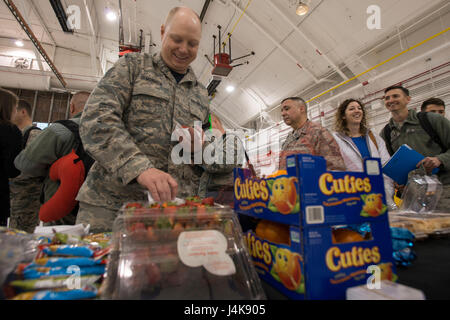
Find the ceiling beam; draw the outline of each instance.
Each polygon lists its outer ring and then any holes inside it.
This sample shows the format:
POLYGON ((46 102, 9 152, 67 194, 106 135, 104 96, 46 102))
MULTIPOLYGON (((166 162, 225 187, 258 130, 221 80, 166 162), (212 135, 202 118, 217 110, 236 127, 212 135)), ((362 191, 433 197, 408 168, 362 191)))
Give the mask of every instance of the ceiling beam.
POLYGON ((299 34, 315 49, 317 53, 327 61, 333 68, 344 80, 348 80, 348 78, 331 60, 323 51, 319 49, 317 45, 307 36, 299 29, 299 27, 292 22, 271 0, 265 0, 266 3, 270 5, 272 9, 273 9, 286 20, 290 26, 299 34))
POLYGON ((37 39, 33 32, 26 22, 21 14, 15 5, 12 0, 3 0, 20 25, 30 39, 41 55, 47 63, 64 88, 66 88, 67 84, 63 77, 51 60, 45 50, 37 39))
POLYGON ((40 13, 38 9, 34 3, 34 0, 30 0, 32 1, 29 1, 30 5, 39 21, 47 36, 50 40, 52 45, 55 46, 56 46, 56 42, 53 37, 49 30, 40 13))
MULTIPOLYGON (((313 79, 315 83, 319 83, 319 81, 314 75, 308 68, 302 66, 294 56, 289 52, 276 40, 263 28, 252 18, 245 12, 245 16, 261 33, 265 36, 277 47, 296 64, 300 69, 304 71, 313 79)), ((243 11, 235 2, 231 1, 231 2, 237 10, 241 13, 243 13, 243 11)))

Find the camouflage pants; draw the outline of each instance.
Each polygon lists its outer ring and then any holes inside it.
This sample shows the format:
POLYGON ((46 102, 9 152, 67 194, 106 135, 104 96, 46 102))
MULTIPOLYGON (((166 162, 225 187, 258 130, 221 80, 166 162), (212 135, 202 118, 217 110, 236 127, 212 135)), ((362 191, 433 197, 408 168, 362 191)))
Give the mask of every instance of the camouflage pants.
POLYGON ((40 192, 40 187, 35 190, 29 188, 27 193, 19 192, 21 193, 15 193, 11 192, 11 202, 10 227, 16 229, 22 230, 29 233, 33 233, 35 228, 39 223, 39 210, 41 205, 39 200, 40 192))
POLYGON ((450 185, 443 185, 443 189, 440 200, 439 201, 434 211, 438 212, 449 213, 450 213, 450 185))
POLYGON ((76 224, 81 224, 90 225, 90 232, 93 233, 109 232, 112 231, 113 226, 115 218, 119 215, 118 210, 114 210, 106 208, 94 206, 83 202, 79 202, 79 208, 77 217, 76 224))

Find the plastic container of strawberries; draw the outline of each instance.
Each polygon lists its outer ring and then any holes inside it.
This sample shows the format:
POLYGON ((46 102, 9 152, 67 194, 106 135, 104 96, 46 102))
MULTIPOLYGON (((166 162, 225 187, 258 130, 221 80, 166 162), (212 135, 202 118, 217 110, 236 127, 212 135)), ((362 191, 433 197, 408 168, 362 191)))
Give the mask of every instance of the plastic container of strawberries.
POLYGON ((102 299, 137 300, 258 300, 266 298, 260 281, 246 247, 242 231, 237 216, 231 208, 209 203, 204 203, 200 200, 191 198, 173 203, 156 204, 134 203, 125 203, 114 223, 112 243, 113 247, 107 267, 106 276, 99 293, 102 299))

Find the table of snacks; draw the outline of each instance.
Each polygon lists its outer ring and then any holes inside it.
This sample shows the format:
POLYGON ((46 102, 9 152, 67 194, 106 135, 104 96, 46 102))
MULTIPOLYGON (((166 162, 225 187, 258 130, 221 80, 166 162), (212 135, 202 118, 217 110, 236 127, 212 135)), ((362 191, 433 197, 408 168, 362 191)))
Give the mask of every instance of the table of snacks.
MULTIPOLYGON (((38 300, 119 299, 266 299, 273 300, 288 299, 283 294, 259 279, 245 246, 237 216, 229 207, 218 206, 205 199, 194 198, 178 203, 153 204, 131 203, 125 204, 114 225, 113 232, 79 236, 69 235, 55 230, 53 235, 28 234, 20 231, 0 227, 0 281, 3 285, 0 299, 38 300)), ((421 290, 427 300, 450 299, 448 287, 450 280, 450 214, 433 213, 389 212, 390 228, 409 233, 412 237, 406 239, 408 255, 396 259, 398 283, 421 290)))

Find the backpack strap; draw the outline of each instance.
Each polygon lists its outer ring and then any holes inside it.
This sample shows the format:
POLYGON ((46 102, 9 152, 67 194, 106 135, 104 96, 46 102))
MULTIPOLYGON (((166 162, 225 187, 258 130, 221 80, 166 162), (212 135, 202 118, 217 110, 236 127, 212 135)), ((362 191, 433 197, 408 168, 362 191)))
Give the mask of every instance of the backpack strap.
POLYGON ((379 152, 379 148, 375 137, 373 133, 371 133, 373 132, 369 130, 369 134, 368 132, 369 137, 376 147, 376 148, 379 152))
POLYGON ((392 130, 389 124, 389 122, 383 129, 383 134, 388 152, 392 156, 394 153, 392 146, 391 137, 391 132, 392 130))
POLYGON ((431 124, 427 115, 427 112, 418 112, 417 115, 420 125, 424 129, 434 142, 438 144, 443 152, 446 152, 447 150, 446 146, 444 145, 439 137, 431 124))
POLYGON ((54 123, 58 123, 62 125, 72 132, 75 137, 78 140, 76 141, 80 140, 79 131, 79 125, 73 121, 71 120, 59 120, 54 122, 54 123))

